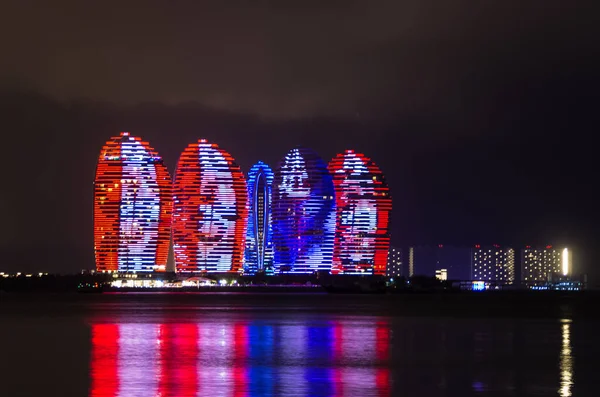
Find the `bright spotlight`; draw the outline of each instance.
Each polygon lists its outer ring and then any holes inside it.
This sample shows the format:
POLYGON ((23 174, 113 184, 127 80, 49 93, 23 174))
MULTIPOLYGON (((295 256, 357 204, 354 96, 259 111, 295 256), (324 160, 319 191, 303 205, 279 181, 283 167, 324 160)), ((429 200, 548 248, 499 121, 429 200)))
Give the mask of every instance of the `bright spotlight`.
POLYGON ((569 273, 569 269, 570 265, 569 260, 569 253, 568 248, 564 248, 563 250, 562 257, 562 270, 563 276, 567 276, 569 273))

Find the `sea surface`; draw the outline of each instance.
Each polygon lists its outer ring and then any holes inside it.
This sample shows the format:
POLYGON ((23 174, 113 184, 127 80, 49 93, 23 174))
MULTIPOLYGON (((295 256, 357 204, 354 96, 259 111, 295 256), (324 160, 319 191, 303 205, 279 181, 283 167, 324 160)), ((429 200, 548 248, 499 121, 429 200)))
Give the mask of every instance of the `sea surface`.
POLYGON ((0 296, 0 395, 4 397, 27 396, 161 397, 212 396, 532 396, 600 396, 600 376, 598 372, 600 323, 594 315, 579 316, 563 304, 549 303, 558 309, 540 314, 498 309, 498 303, 487 310, 459 301, 443 310, 438 309, 445 298, 411 298, 379 296, 310 294, 132 294, 0 296))

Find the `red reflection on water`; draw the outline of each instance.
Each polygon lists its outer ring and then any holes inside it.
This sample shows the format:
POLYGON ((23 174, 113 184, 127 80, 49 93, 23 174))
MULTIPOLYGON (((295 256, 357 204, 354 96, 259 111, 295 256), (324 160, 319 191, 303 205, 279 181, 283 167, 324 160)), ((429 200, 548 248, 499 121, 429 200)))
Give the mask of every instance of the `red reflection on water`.
POLYGON ((92 327, 92 341, 91 372, 92 376, 91 389, 91 397, 117 396, 119 388, 118 358, 119 344, 119 326, 115 324, 97 324, 92 327))
POLYGON ((234 382, 233 393, 234 397, 246 396, 248 392, 247 364, 248 352, 248 329, 246 324, 240 323, 235 323, 233 327, 234 358, 233 359, 233 378, 234 382))
POLYGON ((338 364, 343 361, 343 325, 339 322, 334 322, 332 326, 333 326, 333 368, 332 372, 333 384, 333 388, 332 388, 334 396, 344 396, 343 383, 343 373, 338 364))
POLYGON ((375 338, 376 342, 376 354, 379 364, 376 370, 375 382, 376 384, 379 396, 386 396, 390 395, 390 376, 388 366, 381 366, 388 363, 390 351, 390 333, 389 324, 381 322, 378 322, 376 326, 376 334, 375 338))
POLYGON ((165 396, 179 396, 184 397, 191 396, 195 396, 199 386, 197 374, 197 366, 199 350, 198 345, 198 328, 196 324, 175 324, 167 323, 160 325, 158 337, 159 351, 159 369, 158 395, 162 397, 165 396))

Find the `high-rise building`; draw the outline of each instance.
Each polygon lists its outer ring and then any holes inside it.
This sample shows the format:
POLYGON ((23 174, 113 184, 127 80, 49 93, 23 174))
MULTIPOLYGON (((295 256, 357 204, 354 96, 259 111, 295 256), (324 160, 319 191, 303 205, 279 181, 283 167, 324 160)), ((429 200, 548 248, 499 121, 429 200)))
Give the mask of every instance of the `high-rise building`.
POLYGON ((94 185, 94 245, 97 271, 141 272, 164 271, 167 263, 171 231, 172 199, 171 179, 162 159, 147 142, 142 141, 139 137, 130 136, 129 132, 123 132, 118 136, 111 138, 103 147, 98 160, 94 185))
POLYGON ((347 149, 345 152, 337 155, 329 164, 329 170, 332 176, 335 189, 336 205, 336 226, 332 274, 359 274, 363 273, 381 275, 385 275, 390 238, 389 222, 392 203, 387 183, 383 174, 377 165, 370 159, 361 154, 347 149))
POLYGON ((272 187, 274 178, 274 174, 269 166, 262 162, 257 162, 250 170, 248 174, 248 198, 249 208, 244 267, 244 272, 250 274, 254 274, 258 272, 264 272, 268 274, 273 273, 273 245, 272 236, 273 232, 272 217, 272 187))
POLYGON ((174 209, 173 214, 173 243, 177 272, 241 272, 245 245, 247 214, 247 189, 245 177, 231 155, 220 147, 203 139, 189 145, 180 156, 174 179, 173 190, 174 209))
POLYGON ((561 249, 554 248, 551 244, 542 248, 527 246, 521 252, 521 265, 522 273, 521 277, 523 282, 528 283, 547 283, 553 275, 569 276, 570 272, 570 252, 567 248, 561 249))
POLYGON ((332 264, 335 224, 335 193, 332 178, 324 161, 312 150, 305 148, 296 148, 289 151, 281 162, 275 173, 273 192, 273 222, 274 268, 275 272, 312 273, 318 271, 331 271, 332 264))
POLYGON ((392 278, 397 278, 403 276, 403 265, 402 250, 399 248, 390 247, 388 255, 386 272, 386 276, 392 278))
POLYGON ((472 263, 474 281, 489 281, 509 284, 513 284, 515 280, 515 250, 509 247, 503 247, 496 245, 484 247, 477 244, 473 250, 472 263))
POLYGON ((441 244, 434 246, 418 246, 409 248, 409 267, 413 270, 408 274, 419 276, 434 277, 438 276, 440 271, 444 269, 448 280, 460 280, 462 281, 471 280, 471 249, 467 247, 460 247, 441 244))

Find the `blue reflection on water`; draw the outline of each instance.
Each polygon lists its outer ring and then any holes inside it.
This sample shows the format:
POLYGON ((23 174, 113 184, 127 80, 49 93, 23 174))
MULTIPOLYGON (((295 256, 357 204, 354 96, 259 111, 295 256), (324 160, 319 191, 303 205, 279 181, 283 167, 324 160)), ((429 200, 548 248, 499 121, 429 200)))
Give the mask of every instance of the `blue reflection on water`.
POLYGON ((248 378, 250 382, 250 394, 258 396, 262 395, 269 396, 273 395, 273 387, 275 379, 273 368, 273 360, 274 330, 272 326, 257 324, 250 324, 248 328, 249 341, 253 342, 249 344, 249 359, 251 364, 248 367, 248 378))
POLYGON ((331 369, 332 339, 332 332, 333 330, 331 326, 327 327, 322 326, 320 327, 308 327, 307 348, 308 363, 305 373, 305 378, 306 382, 309 387, 308 394, 312 396, 327 396, 334 395, 333 389, 331 369))

